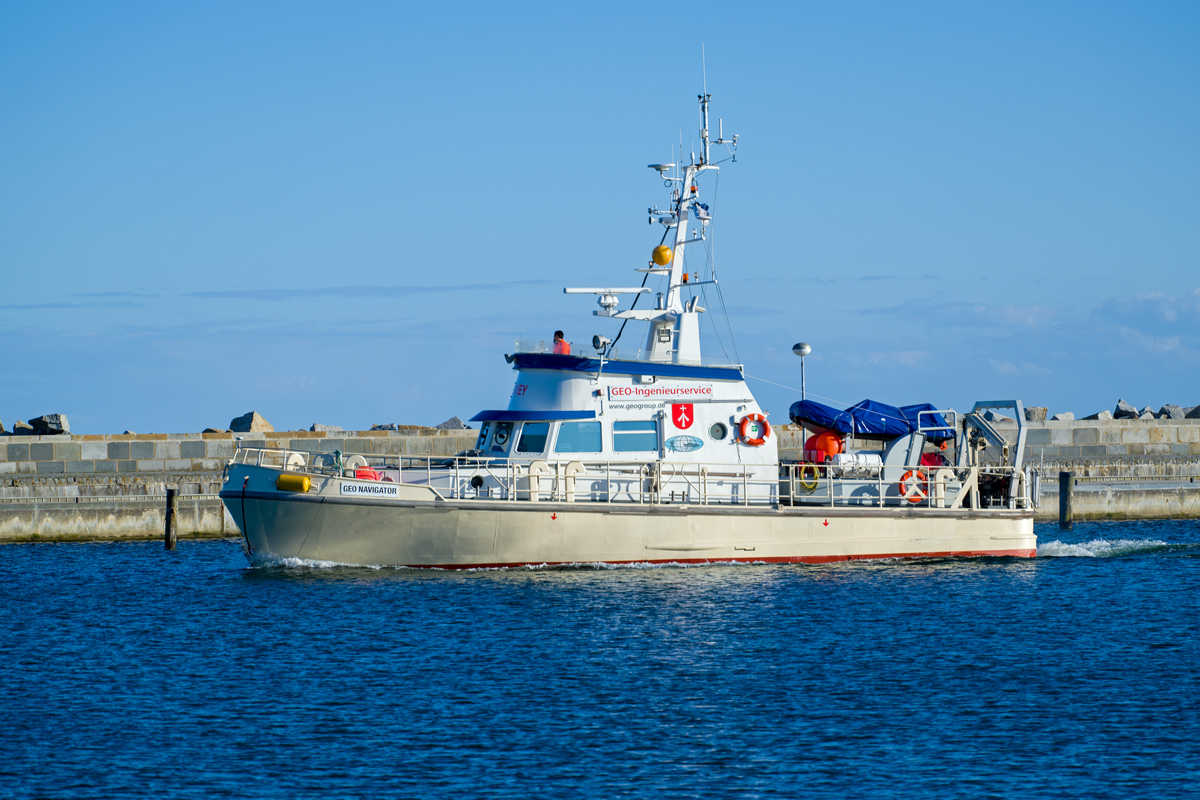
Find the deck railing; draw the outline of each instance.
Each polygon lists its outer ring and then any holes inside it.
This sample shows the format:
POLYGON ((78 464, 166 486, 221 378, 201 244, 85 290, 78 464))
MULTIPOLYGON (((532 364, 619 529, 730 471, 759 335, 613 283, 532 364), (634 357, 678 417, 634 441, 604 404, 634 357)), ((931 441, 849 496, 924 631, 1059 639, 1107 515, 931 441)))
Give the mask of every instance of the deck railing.
POLYGON ((312 453, 280 449, 245 447, 236 450, 234 462, 326 477, 361 478, 360 470, 373 470, 381 480, 426 487, 439 498, 456 500, 543 501, 604 503, 717 505, 774 505, 843 507, 977 509, 1032 509, 1031 473, 990 466, 913 468, 914 477, 902 488, 896 478, 909 468, 892 466, 847 467, 805 464, 760 465, 651 461, 575 460, 535 460, 527 462, 472 456, 450 457, 312 453), (1019 482, 1015 499, 1010 492, 1012 480, 1019 482))

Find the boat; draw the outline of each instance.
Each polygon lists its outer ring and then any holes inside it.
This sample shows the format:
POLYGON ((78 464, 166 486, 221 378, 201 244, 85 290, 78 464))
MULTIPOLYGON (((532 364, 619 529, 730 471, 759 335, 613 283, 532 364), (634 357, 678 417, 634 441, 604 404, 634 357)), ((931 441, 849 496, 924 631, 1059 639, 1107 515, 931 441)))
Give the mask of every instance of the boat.
POLYGON ((724 162, 735 162, 738 137, 709 139, 709 94, 701 94, 699 153, 650 166, 668 190, 669 202, 648 209, 648 221, 665 229, 636 285, 565 287, 564 294, 596 296, 595 316, 614 329, 581 346, 566 341, 518 340, 504 357, 516 374, 506 407, 480 411, 476 447, 451 458, 302 452, 251 445, 240 446, 225 469, 220 497, 241 530, 251 557, 432 568, 473 568, 610 563, 830 562, 860 559, 1037 555, 1033 523, 1036 474, 1023 466, 1025 416, 1019 400, 982 401, 965 414, 927 404, 896 407, 869 400, 842 410, 802 398, 790 408, 789 432, 799 428, 804 450, 781 455, 778 430, 759 406, 738 360, 701 355, 701 321, 711 301, 724 306, 709 244, 715 211, 703 186, 724 162), (621 349, 622 334, 630 323, 645 325, 644 336, 621 349), (704 256, 686 260, 690 248, 704 256))

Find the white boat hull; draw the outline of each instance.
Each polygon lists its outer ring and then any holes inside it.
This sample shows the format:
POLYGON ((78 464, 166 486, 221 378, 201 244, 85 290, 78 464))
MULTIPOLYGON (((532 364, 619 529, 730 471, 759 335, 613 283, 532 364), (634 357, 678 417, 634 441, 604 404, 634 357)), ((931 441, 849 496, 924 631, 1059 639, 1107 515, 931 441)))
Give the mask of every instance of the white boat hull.
POLYGON ((280 473, 260 467, 235 467, 222 497, 254 555, 369 565, 458 568, 585 563, 825 562, 864 559, 966 556, 1036 556, 1032 511, 911 509, 795 508, 784 506, 716 507, 622 504, 420 499, 429 496, 425 487, 401 487, 409 497, 382 500, 317 493, 300 494, 276 491, 242 471, 280 473))

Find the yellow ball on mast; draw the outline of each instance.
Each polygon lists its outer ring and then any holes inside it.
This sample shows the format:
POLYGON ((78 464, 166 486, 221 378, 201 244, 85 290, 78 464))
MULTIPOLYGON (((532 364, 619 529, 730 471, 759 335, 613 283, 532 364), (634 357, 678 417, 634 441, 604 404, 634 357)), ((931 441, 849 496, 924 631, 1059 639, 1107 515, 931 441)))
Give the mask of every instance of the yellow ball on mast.
POLYGON ((673 256, 673 252, 672 248, 661 244, 652 250, 652 258, 654 263, 660 266, 665 266, 671 263, 673 256))

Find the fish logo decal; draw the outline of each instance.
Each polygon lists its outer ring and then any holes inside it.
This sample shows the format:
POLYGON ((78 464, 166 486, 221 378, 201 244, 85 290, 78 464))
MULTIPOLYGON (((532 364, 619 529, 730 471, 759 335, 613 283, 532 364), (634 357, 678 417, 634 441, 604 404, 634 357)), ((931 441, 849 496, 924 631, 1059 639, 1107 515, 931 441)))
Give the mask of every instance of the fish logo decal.
POLYGON ((678 452, 691 452, 700 449, 704 444, 702 440, 693 436, 682 435, 669 438, 664 443, 667 449, 678 452))

